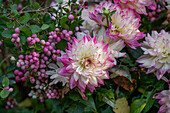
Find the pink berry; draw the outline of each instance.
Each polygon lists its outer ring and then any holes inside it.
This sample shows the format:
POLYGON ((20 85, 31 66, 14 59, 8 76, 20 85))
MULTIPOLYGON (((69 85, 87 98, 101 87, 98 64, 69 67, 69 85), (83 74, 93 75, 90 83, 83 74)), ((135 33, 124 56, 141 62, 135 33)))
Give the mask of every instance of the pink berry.
POLYGON ((49 39, 53 39, 53 36, 49 36, 49 39))
POLYGON ((15 32, 12 36, 12 38, 15 38, 15 40, 18 36, 15 32))
POLYGON ((23 55, 19 55, 19 59, 24 59, 24 56, 23 55))
POLYGON ((45 44, 45 40, 41 40, 40 44, 41 43, 43 46, 45 44))
POLYGON ((15 32, 19 34, 20 32, 19 28, 17 27, 15 30, 15 32))
POLYGON ((48 48, 46 47, 44 47, 43 50, 44 53, 47 53, 48 52, 48 48))
POLYGON ((53 50, 53 46, 49 46, 49 50, 53 50))
POLYGON ((19 70, 15 70, 14 73, 16 76, 19 72, 19 70))
POLYGON ((4 90, 9 90, 9 86, 7 87, 5 87, 4 90))
POLYGON ((27 37, 27 42, 31 42, 32 38, 31 37, 27 37))
POLYGON ((20 77, 18 76, 16 76, 15 79, 16 82, 20 82, 20 77))
POLYGON ((75 31, 79 31, 79 27, 75 27, 75 31))
POLYGON ((40 39, 39 38, 35 38, 36 43, 37 42, 40 42, 40 39))
POLYGON ((71 13, 68 17, 69 20, 74 20, 74 17, 71 13))
POLYGON ((9 90, 7 91, 12 92, 13 90, 13 88, 9 88, 9 90))
POLYGON ((36 34, 32 34, 32 38, 37 38, 37 35, 36 34))
POLYGON ((67 33, 67 30, 63 30, 62 33, 65 34, 67 33))
POLYGON ((49 46, 50 44, 51 43, 47 42, 46 41, 45 46, 49 46))
POLYGON ((71 31, 67 32, 71 35, 74 33, 71 31))
POLYGON ((54 29, 59 32, 61 30, 58 28, 54 29))

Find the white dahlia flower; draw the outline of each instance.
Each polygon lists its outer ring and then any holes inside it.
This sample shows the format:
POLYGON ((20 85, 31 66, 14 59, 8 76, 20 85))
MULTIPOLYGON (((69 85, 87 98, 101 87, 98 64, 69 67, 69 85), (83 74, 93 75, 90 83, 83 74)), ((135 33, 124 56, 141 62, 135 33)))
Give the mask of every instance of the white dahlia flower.
POLYGON ((158 99, 160 99, 158 103, 162 106, 160 108, 158 112, 159 113, 170 113, 170 90, 164 90, 160 92, 155 94, 153 98, 158 99))
POLYGON ((144 32, 140 32, 138 28, 139 28, 140 24, 139 23, 141 19, 140 18, 136 18, 136 17, 135 13, 131 10, 126 8, 127 9, 124 9, 120 11, 116 11, 116 13, 112 15, 112 24, 111 22, 108 30, 107 35, 107 36, 112 38, 113 39, 120 39, 124 41, 127 45, 134 49, 139 46, 141 45, 136 41, 142 38, 144 38, 145 34, 142 33, 144 32))
POLYGON ((153 0, 114 0, 114 3, 119 4, 124 8, 129 8, 140 14, 144 14, 147 15, 146 8, 145 9, 146 5, 149 9, 154 10, 155 10, 157 6, 156 7, 156 2, 153 0))
POLYGON ((112 57, 110 52, 108 50, 108 44, 104 44, 104 42, 99 42, 95 37, 91 39, 89 39, 89 36, 84 36, 80 41, 76 39, 74 39, 74 41, 72 45, 69 43, 68 44, 68 50, 66 50, 66 54, 65 54, 60 57, 58 57, 58 60, 62 62, 64 66, 64 67, 61 68, 58 74, 70 77, 70 88, 72 89, 77 86, 82 92, 86 92, 85 91, 86 88, 93 92, 94 89, 95 91, 95 87, 99 87, 101 83, 102 84, 104 85, 103 79, 109 79, 108 69, 114 65, 114 61, 112 57))
POLYGON ((156 76, 159 81, 166 72, 170 73, 170 33, 166 32, 163 30, 159 33, 156 31, 152 31, 152 36, 149 35, 149 33, 145 39, 147 41, 144 41, 141 48, 144 52, 144 53, 145 54, 138 58, 137 62, 141 63, 143 64, 139 66, 143 67, 148 68, 147 74, 148 73, 155 72, 156 70, 156 76))
POLYGON ((51 63, 47 66, 51 69, 53 70, 46 71, 47 76, 48 75, 51 75, 50 79, 55 79, 48 85, 57 84, 59 82, 63 83, 62 84, 62 86, 66 86, 64 85, 69 86, 68 84, 69 82, 69 78, 58 74, 59 71, 61 67, 63 67, 62 63, 58 61, 57 60, 57 65, 53 63, 51 63))

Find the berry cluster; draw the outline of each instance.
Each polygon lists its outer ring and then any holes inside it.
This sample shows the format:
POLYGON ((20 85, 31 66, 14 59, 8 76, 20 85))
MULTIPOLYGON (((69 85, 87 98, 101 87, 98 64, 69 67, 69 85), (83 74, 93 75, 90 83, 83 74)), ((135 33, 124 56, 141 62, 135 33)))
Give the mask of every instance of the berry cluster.
POLYGON ((5 107, 7 110, 16 106, 18 106, 18 104, 16 100, 12 98, 8 98, 6 102, 6 106, 5 107))
POLYGON ((28 47, 29 47, 36 43, 36 42, 40 42, 40 40, 37 36, 36 34, 32 34, 32 36, 31 37, 27 37, 27 42, 29 43, 28 47))
MULTIPOLYGON (((166 9, 160 5, 159 4, 156 10, 153 10, 150 12, 148 14, 149 17, 151 22, 152 22, 157 18, 161 16, 160 13, 162 11, 166 9)), ((165 5, 165 2, 162 2, 163 5, 165 5)))
POLYGON ((47 90, 45 92, 48 98, 50 99, 51 98, 55 98, 59 99, 62 94, 61 89, 58 89, 58 87, 53 88, 49 86, 47 90))
POLYGON ((19 36, 20 32, 19 28, 16 28, 15 31, 14 35, 13 33, 12 36, 11 42, 15 43, 17 47, 20 47, 20 37, 19 36))

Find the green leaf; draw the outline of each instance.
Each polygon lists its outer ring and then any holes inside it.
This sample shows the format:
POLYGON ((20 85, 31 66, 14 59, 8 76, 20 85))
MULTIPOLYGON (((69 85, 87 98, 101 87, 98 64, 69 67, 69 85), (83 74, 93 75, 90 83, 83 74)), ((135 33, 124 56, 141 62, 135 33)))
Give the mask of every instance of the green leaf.
POLYGON ((22 46, 23 45, 24 45, 26 41, 26 37, 25 36, 21 36, 20 38, 22 46))
POLYGON ((68 18, 64 16, 63 16, 60 21, 60 23, 61 25, 66 23, 68 20, 68 18))
POLYGON ((93 112, 97 110, 95 104, 95 103, 92 96, 90 96, 87 101, 85 100, 80 100, 81 103, 87 106, 85 109, 87 110, 85 111, 93 111, 93 112))
POLYGON ((32 32, 33 33, 37 33, 41 31, 41 28, 39 26, 35 25, 31 25, 30 28, 32 32))
POLYGON ((102 7, 103 11, 106 10, 105 7, 102 7))
POLYGON ((13 28, 14 24, 13 22, 8 22, 7 25, 8 28, 13 28))
POLYGON ((2 32, 2 36, 7 38, 11 38, 12 36, 12 31, 10 30, 5 30, 2 32))
POLYGON ((110 15, 111 16, 117 11, 115 10, 111 12, 110 15))
POLYGON ((2 98, 6 98, 9 94, 10 93, 6 90, 2 90, 0 93, 0 95, 2 98))
POLYGON ((144 99, 137 99, 134 101, 133 102, 131 105, 130 109, 130 113, 141 113, 144 108, 146 105, 146 100, 144 99))
POLYGON ((81 13, 83 9, 83 7, 76 12, 77 15, 81 13))
POLYGON ((10 5, 10 7, 12 11, 17 10, 17 5, 15 3, 14 5, 10 5))
POLYGON ((41 28, 43 30, 45 30, 49 28, 49 25, 45 24, 43 24, 41 28))
POLYGON ((14 43, 11 42, 11 39, 4 39, 4 41, 3 41, 5 46, 8 47, 14 47, 14 43))
POLYGON ((62 3, 64 1, 62 0, 56 0, 57 3, 62 3))
POLYGON ((56 47, 59 49, 65 49, 67 46, 67 41, 63 39, 61 39, 61 41, 56 44, 56 47))
POLYGON ((30 14, 29 13, 25 13, 25 15, 19 18, 19 22, 22 24, 24 24, 28 22, 30 17, 30 14))
POLYGON ((103 13, 99 13, 96 15, 105 15, 103 13))
POLYGON ((149 111, 149 110, 153 105, 155 101, 156 100, 152 98, 155 93, 155 91, 153 89, 152 91, 148 93, 146 101, 146 106, 143 112, 145 113, 149 111))
POLYGON ((46 13, 43 18, 45 24, 49 24, 51 21, 52 20, 49 14, 47 13, 46 13))
POLYGON ((30 36, 31 36, 31 32, 30 28, 26 28, 24 27, 20 30, 23 32, 24 32, 27 37, 30 36))
POLYGON ((9 86, 9 79, 6 77, 4 77, 2 83, 2 85, 4 88, 9 86))
POLYGON ((39 3, 36 2, 34 7, 36 8, 34 9, 38 9, 40 7, 39 3))
POLYGON ((104 110, 100 113, 113 113, 111 107, 109 106, 108 105, 107 109, 104 110))
POLYGON ((103 21, 106 17, 105 15, 102 19, 102 23, 103 21))

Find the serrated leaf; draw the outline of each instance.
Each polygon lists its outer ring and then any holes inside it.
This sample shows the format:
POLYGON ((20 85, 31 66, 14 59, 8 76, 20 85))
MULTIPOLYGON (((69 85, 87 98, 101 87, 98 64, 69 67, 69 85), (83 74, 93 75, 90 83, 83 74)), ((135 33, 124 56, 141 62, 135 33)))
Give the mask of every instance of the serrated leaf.
POLYGON ((131 105, 130 109, 130 113, 141 113, 144 108, 146 105, 146 100, 144 99, 137 99, 134 101, 133 102, 131 105))
POLYGON ((8 77, 4 77, 2 83, 2 85, 4 88, 9 86, 9 81, 8 77))
POLYGON ((30 28, 32 32, 33 33, 37 33, 41 31, 41 28, 39 26, 35 25, 31 25, 30 28))
POLYGON ((45 24, 43 24, 41 28, 43 30, 45 30, 49 28, 49 25, 45 24))
POLYGON ((30 17, 30 14, 29 13, 25 13, 25 15, 19 18, 19 22, 22 24, 24 24, 28 22, 30 17))
POLYGON ((2 36, 6 38, 11 38, 12 36, 12 31, 10 30, 5 30, 2 32, 2 36))
POLYGON ((8 91, 3 89, 0 93, 1 98, 6 98, 9 94, 9 92, 8 91))
POLYGON ((24 27, 20 30, 23 32, 24 32, 27 37, 30 36, 31 36, 31 32, 30 28, 26 28, 24 27))

